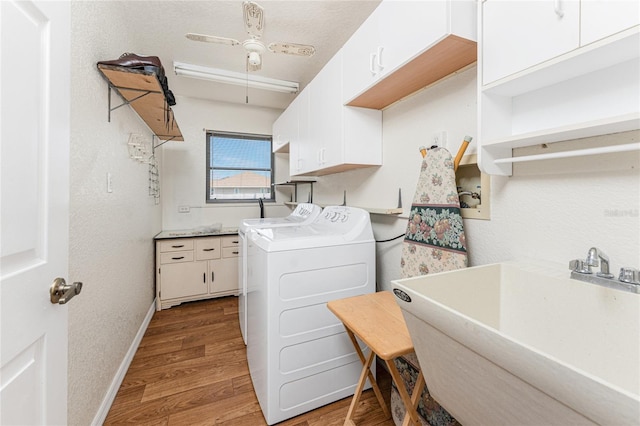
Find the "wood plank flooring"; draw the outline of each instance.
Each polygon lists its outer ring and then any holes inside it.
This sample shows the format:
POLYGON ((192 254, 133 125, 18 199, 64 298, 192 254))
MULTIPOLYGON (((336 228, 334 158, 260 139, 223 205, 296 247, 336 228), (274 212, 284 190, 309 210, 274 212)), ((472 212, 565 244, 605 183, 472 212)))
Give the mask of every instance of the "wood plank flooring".
MULTIPOLYGON (((104 425, 132 424, 141 425, 206 425, 259 426, 266 425, 250 380, 245 347, 239 330, 237 297, 227 297, 188 303, 155 313, 113 403, 104 425)), ((321 426, 342 425, 351 401, 349 397, 280 423, 284 426, 321 426)), ((354 420, 358 426, 394 426, 393 420, 385 418, 372 391, 368 390, 363 394, 354 420)), ((391 385, 389 374, 378 366, 379 383, 388 405, 391 385)))

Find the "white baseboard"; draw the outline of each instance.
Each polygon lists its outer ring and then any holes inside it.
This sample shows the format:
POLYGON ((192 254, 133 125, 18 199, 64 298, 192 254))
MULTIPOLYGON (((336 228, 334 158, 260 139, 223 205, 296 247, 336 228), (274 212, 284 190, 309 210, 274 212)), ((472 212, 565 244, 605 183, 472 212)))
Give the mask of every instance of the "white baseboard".
POLYGON ((154 299, 146 315, 119 368, 115 375, 102 403, 91 424, 93 426, 98 426, 103 424, 107 416, 113 402, 134 356, 147 329, 155 311, 156 300, 154 299))

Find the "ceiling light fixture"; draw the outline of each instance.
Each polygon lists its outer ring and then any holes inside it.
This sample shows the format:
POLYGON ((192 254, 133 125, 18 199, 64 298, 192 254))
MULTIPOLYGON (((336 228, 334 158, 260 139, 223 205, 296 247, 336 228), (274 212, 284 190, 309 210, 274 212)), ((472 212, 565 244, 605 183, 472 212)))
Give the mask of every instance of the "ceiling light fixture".
POLYGON ((224 70, 183 63, 178 62, 174 62, 174 70, 177 75, 211 81, 220 83, 244 86, 248 86, 253 88, 286 93, 297 93, 299 90, 299 83, 256 76, 224 70))

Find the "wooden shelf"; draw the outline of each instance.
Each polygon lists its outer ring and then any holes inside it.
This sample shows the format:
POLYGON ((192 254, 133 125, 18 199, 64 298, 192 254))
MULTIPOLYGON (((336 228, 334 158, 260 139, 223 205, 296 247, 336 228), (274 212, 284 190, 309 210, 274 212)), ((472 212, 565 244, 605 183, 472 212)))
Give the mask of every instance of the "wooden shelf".
POLYGON ((110 88, 114 89, 123 99, 126 104, 130 105, 156 136, 163 141, 184 141, 183 136, 175 120, 173 112, 167 102, 161 85, 155 73, 141 70, 136 70, 123 67, 98 64, 98 69, 109 84, 110 88))
POLYGON ((378 109, 382 109, 403 98, 467 66, 477 61, 477 42, 454 35, 449 35, 409 62, 381 80, 368 90, 351 101, 346 105, 351 106, 378 109))
MULTIPOLYGON (((348 207, 354 207, 362 209, 372 214, 385 215, 399 215, 403 213, 403 208, 376 208, 368 207, 352 206, 348 207)), ((295 202, 284 202, 285 205, 293 207, 297 206, 297 205, 301 203, 295 202)), ((313 203, 323 208, 327 206, 326 204, 321 204, 313 203)))

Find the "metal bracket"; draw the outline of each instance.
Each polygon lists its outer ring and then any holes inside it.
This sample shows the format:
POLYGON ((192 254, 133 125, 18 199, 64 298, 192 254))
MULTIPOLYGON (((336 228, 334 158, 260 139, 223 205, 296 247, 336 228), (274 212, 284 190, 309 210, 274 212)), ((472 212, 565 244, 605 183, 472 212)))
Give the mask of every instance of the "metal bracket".
MULTIPOLYGON (((153 150, 154 150, 159 147, 165 144, 166 143, 171 141, 177 137, 175 136, 170 136, 172 137, 168 139, 161 143, 157 145, 153 146, 153 150)), ((159 139, 160 141, 160 138, 159 139)))
POLYGON ((124 99, 123 103, 115 107, 111 108, 111 99, 112 85, 108 83, 108 122, 110 123, 111 112, 123 106, 128 105, 141 98, 151 93, 157 93, 152 91, 130 88, 126 88, 126 90, 136 91, 143 92, 142 94, 130 100, 124 99))

